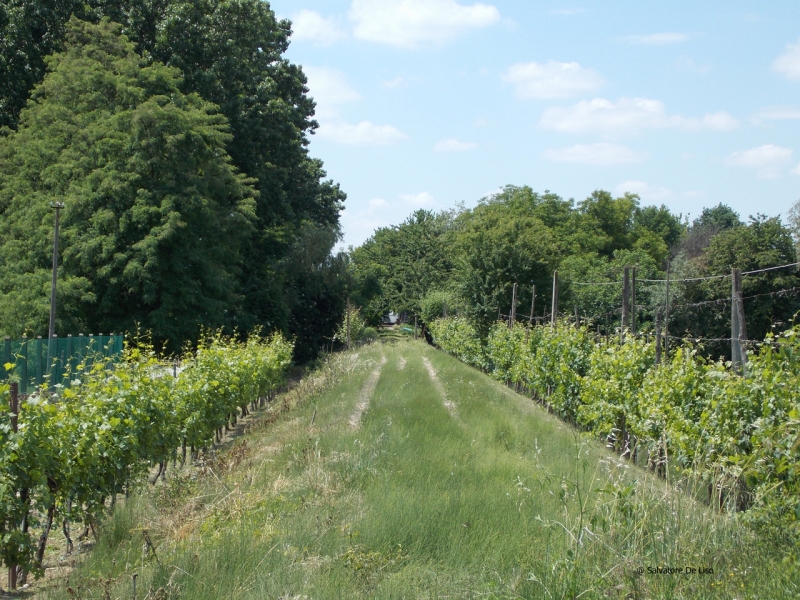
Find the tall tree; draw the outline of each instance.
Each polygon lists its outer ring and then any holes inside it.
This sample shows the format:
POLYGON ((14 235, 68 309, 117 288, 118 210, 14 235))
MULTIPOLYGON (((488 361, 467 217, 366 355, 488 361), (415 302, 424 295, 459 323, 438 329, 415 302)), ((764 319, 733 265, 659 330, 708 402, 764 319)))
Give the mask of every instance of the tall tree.
POLYGON ((235 314, 235 323, 246 330, 257 324, 280 328, 288 334, 299 335, 300 311, 306 314, 315 307, 286 305, 301 289, 288 294, 285 285, 299 285, 319 273, 308 270, 305 280, 285 271, 298 240, 303 239, 310 227, 319 229, 318 241, 324 240, 329 254, 339 234, 339 215, 346 197, 337 184, 328 179, 320 161, 308 156, 308 136, 315 131, 314 102, 307 94, 306 79, 300 67, 283 58, 292 32, 289 20, 277 20, 267 1, 255 0, 44 0, 34 3, 24 0, 10 0, 0 12, 0 44, 5 62, 0 62, 0 124, 15 126, 31 89, 44 75, 44 56, 63 47, 65 24, 71 15, 94 22, 104 17, 117 21, 145 61, 158 61, 181 70, 183 76, 178 85, 183 94, 198 93, 204 100, 216 104, 229 123, 231 136, 225 146, 238 170, 255 179, 252 184, 260 193, 257 197, 255 228, 247 243, 248 260, 242 267, 240 277, 243 300, 235 314))
POLYGON ((180 72, 155 61, 144 67, 131 42, 119 34, 119 26, 106 19, 95 25, 74 19, 68 24, 66 50, 48 59, 49 73, 35 90, 31 104, 21 113, 19 129, 0 140, 0 307, 0 330, 16 336, 24 330, 42 331, 46 322, 46 282, 49 278, 52 237, 51 201, 64 201, 59 294, 63 327, 104 331, 135 328, 137 323, 152 330, 157 339, 173 341, 173 346, 196 336, 199 325, 216 326, 228 324, 240 292, 236 281, 242 265, 242 249, 253 227, 256 192, 245 177, 237 173, 224 149, 230 138, 225 118, 197 95, 180 92, 180 72), (23 317, 17 307, 27 308, 23 317))

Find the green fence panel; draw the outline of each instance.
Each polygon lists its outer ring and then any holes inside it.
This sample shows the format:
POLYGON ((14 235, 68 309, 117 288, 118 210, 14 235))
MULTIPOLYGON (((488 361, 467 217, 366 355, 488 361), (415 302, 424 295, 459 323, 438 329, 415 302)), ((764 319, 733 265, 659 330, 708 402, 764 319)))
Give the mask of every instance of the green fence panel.
POLYGON ((111 366, 120 360, 124 349, 124 336, 120 334, 98 335, 85 335, 81 333, 76 336, 70 335, 63 337, 54 336, 52 340, 39 337, 30 339, 26 337, 16 340, 5 338, 0 349, 0 381, 8 380, 12 376, 19 381, 21 394, 30 394, 44 384, 69 386, 78 365, 84 363, 88 369, 98 360, 111 366), (11 370, 4 367, 8 364, 12 365, 11 370))

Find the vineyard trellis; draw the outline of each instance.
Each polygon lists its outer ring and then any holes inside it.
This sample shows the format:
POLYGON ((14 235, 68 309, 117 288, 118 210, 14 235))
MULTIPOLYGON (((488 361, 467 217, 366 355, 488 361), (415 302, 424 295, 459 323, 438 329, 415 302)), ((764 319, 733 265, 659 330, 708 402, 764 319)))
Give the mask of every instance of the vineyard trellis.
MULTIPOLYGON (((578 320, 563 312, 557 320, 551 317, 559 311, 553 302, 550 320, 535 318, 515 322, 506 316, 491 327, 487 338, 480 338, 477 327, 463 316, 438 319, 429 325, 434 341, 440 348, 519 390, 574 425, 601 438, 623 457, 650 468, 664 478, 675 474, 706 485, 705 498, 718 508, 738 512, 793 544, 800 541, 800 409, 795 393, 800 387, 800 325, 789 326, 785 331, 769 333, 764 340, 747 339, 742 307, 745 299, 769 296, 796 296, 798 287, 744 296, 733 272, 731 297, 697 304, 710 306, 731 303, 732 335, 718 337, 678 336, 661 329, 667 306, 655 311, 655 329, 633 334, 632 327, 624 328, 621 318, 614 331, 594 329, 592 316, 578 320), (706 358, 699 351, 703 343, 741 344, 740 362, 706 358), (533 326, 538 321, 551 327, 533 326)), ((740 276, 798 266, 794 264, 744 273, 740 276)), ((622 317, 623 306, 610 313, 622 317)))
POLYGON ((169 458, 183 465, 189 451, 194 455, 222 439, 223 431, 255 406, 267 404, 286 380, 294 345, 277 334, 265 339, 253 334, 243 343, 215 334, 182 358, 182 369, 167 371, 152 347, 144 339, 125 346, 121 360, 110 369, 112 357, 103 354, 87 355, 76 365, 65 366, 71 386, 51 386, 47 380, 23 400, 12 364, 11 382, 0 382, 0 507, 0 558, 9 569, 9 584, 12 589, 26 580, 29 573, 40 575, 49 534, 55 522, 61 519, 69 550, 72 545, 69 523, 82 522, 86 534, 119 493, 127 493, 156 464, 159 472, 151 482, 164 475, 169 458), (33 531, 39 532, 39 540, 34 539, 33 531))

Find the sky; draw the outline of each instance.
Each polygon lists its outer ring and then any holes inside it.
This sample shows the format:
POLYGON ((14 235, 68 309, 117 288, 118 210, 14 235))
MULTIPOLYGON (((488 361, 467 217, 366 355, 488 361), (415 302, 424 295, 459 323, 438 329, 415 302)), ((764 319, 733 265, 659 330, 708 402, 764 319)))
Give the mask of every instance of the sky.
POLYGON ((579 201, 598 189, 639 194, 642 205, 662 204, 692 220, 704 209, 724 202, 745 218, 759 213, 784 216, 800 196, 800 7, 796 0, 742 1, 737 0, 592 2, 420 0, 273 0, 270 4, 279 17, 292 19, 294 32, 287 57, 306 72, 319 126, 310 143, 311 156, 322 159, 329 177, 339 183, 348 196, 342 216, 342 248, 361 245, 379 227, 401 224, 415 209, 441 210, 469 206, 507 185, 525 185, 579 201))

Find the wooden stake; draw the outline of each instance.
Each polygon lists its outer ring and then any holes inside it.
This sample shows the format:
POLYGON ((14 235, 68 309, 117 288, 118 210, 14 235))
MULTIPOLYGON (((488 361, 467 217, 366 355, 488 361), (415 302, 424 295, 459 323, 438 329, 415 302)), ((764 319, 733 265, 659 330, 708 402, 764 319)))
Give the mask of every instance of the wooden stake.
POLYGON ((668 261, 666 279, 666 297, 665 308, 664 331, 664 352, 668 360, 669 344, 669 335, 668 331, 669 313, 669 301, 670 285, 671 265, 671 261, 668 261))
POLYGON ((535 304, 536 287, 534 284, 532 287, 532 296, 531 309, 529 323, 531 324, 533 323, 535 304))
POLYGON ((347 349, 350 350, 351 346, 350 313, 350 300, 348 296, 347 303, 346 323, 347 335, 347 349))
POLYGON ((517 285, 515 282, 513 285, 512 298, 512 302, 509 320, 509 327, 512 328, 515 321, 516 314, 517 292, 517 285))
POLYGON ((556 324, 558 308, 558 271, 556 270, 553 275, 553 289, 552 293, 551 314, 551 328, 554 328, 556 324))
POLYGON ((637 267, 633 267, 631 277, 631 289, 630 293, 631 301, 631 321, 630 325, 632 334, 636 334, 637 329, 636 308, 636 281, 637 267))
POLYGON ((622 310, 622 325, 623 331, 630 326, 630 268, 626 266, 623 271, 622 310))
POLYGON ((732 276, 731 329, 731 343, 732 365, 735 371, 745 376, 746 362, 747 362, 746 351, 741 341, 746 338, 746 331, 742 297, 741 277, 741 273, 740 269, 732 269, 732 276))
POLYGON ((658 365, 661 363, 661 314, 659 309, 656 309, 655 322, 655 364, 658 365))

